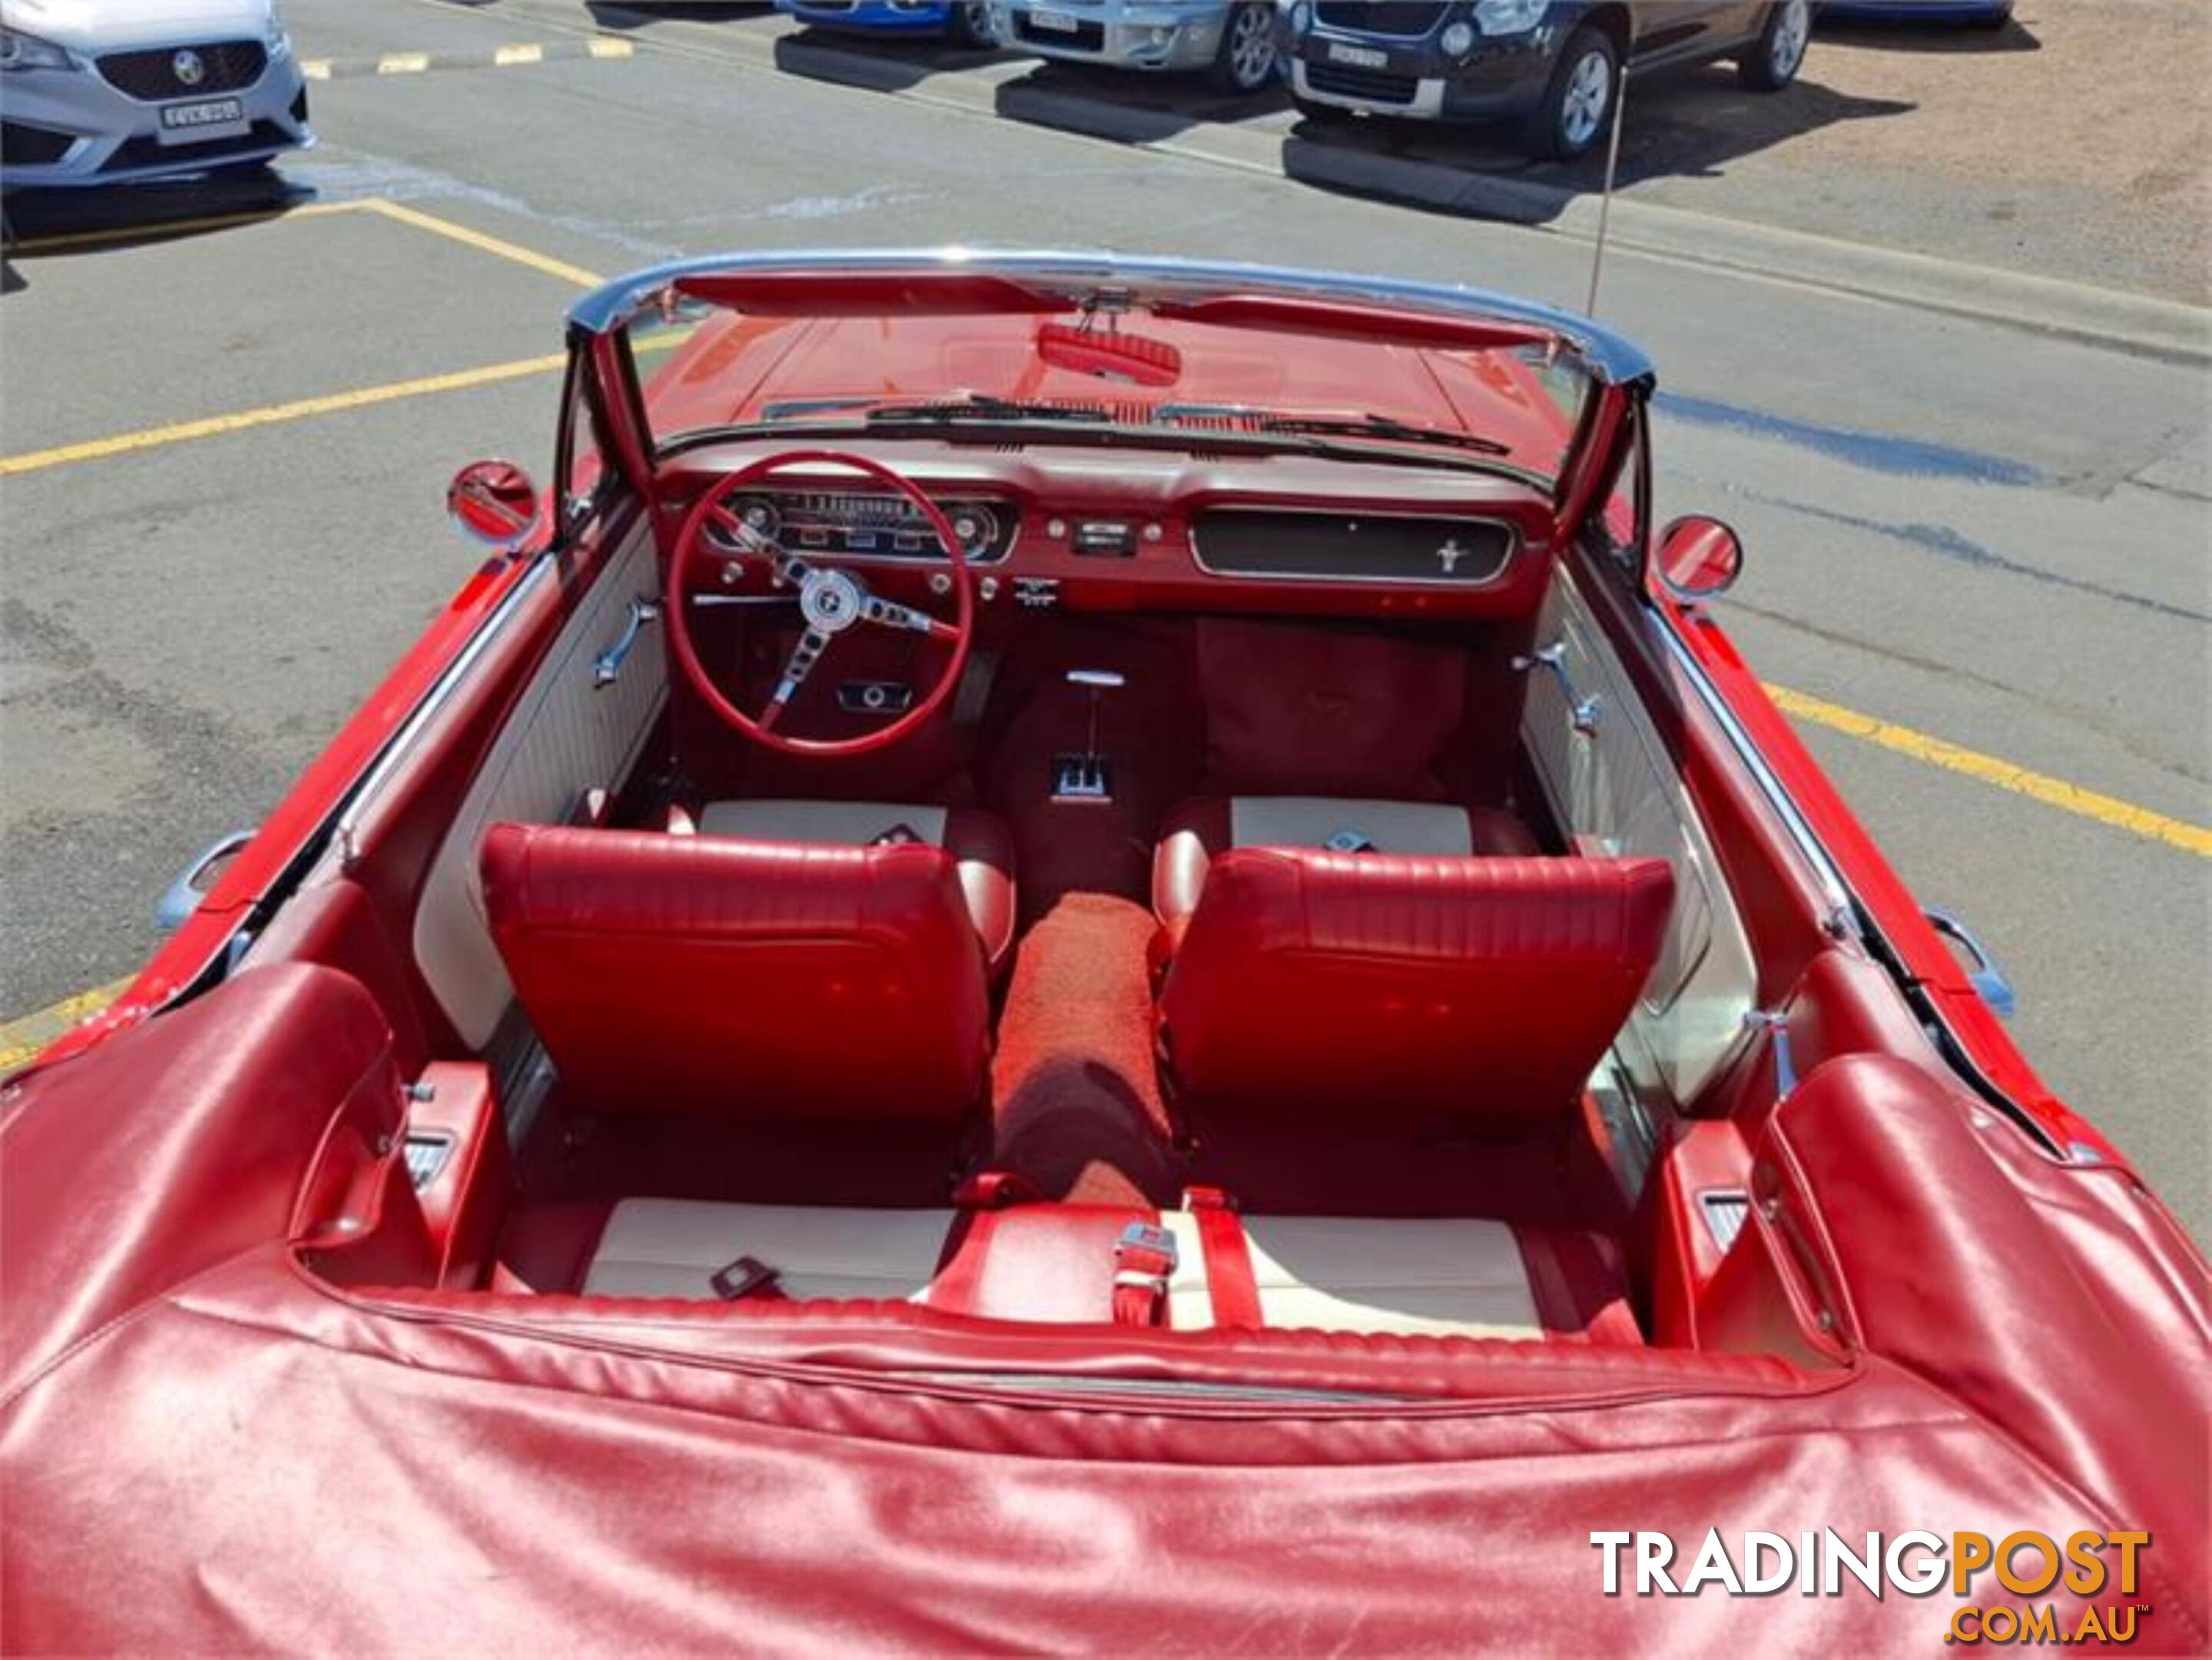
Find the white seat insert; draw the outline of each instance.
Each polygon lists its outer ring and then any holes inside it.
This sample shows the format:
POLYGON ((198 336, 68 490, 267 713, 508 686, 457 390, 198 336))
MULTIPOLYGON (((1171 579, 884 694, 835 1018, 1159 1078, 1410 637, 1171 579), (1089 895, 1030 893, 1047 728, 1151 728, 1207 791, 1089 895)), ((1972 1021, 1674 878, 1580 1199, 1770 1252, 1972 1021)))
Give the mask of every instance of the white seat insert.
POLYGON ((580 1289, 587 1295, 667 1298, 715 1298, 710 1277, 744 1256, 777 1270, 781 1291, 792 1298, 923 1300, 956 1216, 950 1211, 767 1206, 659 1200, 626 1200, 614 1207, 580 1289))
MULTIPOLYGON (((1545 1333, 1514 1229, 1501 1222, 1479 1219, 1287 1218, 1240 1216, 1266 1327, 1356 1333, 1540 1339, 1545 1333)), ((1215 1323, 1196 1216, 1172 1211, 1161 1219, 1177 1240, 1177 1267, 1170 1287, 1170 1323, 1177 1329, 1203 1329, 1215 1323)))

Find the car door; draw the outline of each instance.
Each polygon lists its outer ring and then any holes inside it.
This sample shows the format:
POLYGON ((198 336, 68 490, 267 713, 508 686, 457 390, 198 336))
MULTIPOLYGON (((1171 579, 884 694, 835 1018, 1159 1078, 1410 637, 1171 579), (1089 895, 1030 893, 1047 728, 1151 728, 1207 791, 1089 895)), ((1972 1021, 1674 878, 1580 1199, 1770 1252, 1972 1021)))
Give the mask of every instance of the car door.
POLYGON ((1670 754, 1647 713, 1571 569, 1562 564, 1543 605, 1527 672, 1532 676, 1524 708, 1523 742, 1554 820, 1583 857, 1666 859, 1675 874, 1677 900, 1658 964, 1625 1030, 1614 1058, 1638 1100, 1678 1106, 1695 1098, 1745 1040, 1745 1016, 1755 1006, 1757 980, 1752 952, 1712 845, 1670 754))
POLYGON ((1629 62, 1638 70, 1692 59, 1718 46, 1737 31, 1737 16, 1744 9, 1745 0, 1638 0, 1631 8, 1633 27, 1629 62))

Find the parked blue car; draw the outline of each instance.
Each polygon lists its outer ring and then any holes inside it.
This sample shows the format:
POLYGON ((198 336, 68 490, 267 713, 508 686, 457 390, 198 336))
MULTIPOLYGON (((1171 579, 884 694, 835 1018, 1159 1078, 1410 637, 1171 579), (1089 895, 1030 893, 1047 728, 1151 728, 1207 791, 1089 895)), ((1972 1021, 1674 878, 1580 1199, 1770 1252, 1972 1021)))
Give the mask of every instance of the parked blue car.
POLYGON ((868 33, 941 37, 960 46, 983 47, 994 44, 988 0, 775 0, 775 9, 810 27, 868 33))
POLYGON ((2007 22, 2014 9, 2014 0, 1826 0, 1819 13, 1823 19, 1852 23, 1951 22, 1995 28, 2007 22))

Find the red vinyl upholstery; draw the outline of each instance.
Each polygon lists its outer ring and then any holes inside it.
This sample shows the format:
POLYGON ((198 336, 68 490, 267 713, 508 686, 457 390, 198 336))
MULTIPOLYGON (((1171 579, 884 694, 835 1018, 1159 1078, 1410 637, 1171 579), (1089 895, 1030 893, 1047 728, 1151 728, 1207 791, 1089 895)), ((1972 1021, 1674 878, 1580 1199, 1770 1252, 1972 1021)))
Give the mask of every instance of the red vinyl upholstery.
POLYGON ((1014 941, 1017 912, 1014 842, 1004 822, 990 812, 970 807, 889 803, 740 800, 707 803, 696 813, 679 806, 671 808, 667 827, 674 833, 732 836, 754 842, 787 842, 804 845, 870 846, 883 838, 916 839, 941 848, 951 857, 977 933, 994 973, 1007 965, 1014 941))
MULTIPOLYGON (((1162 822, 1155 849, 1152 888, 1153 910, 1170 929, 1179 929, 1196 909, 1212 861, 1237 846, 1254 844, 1238 840, 1235 802, 1225 795, 1194 799, 1172 810, 1162 822)), ((1381 853, 1436 852, 1443 849, 1395 846, 1384 824, 1389 818, 1408 813, 1464 819, 1464 846, 1451 850, 1475 856, 1534 857, 1542 850, 1528 828, 1511 813, 1495 808, 1381 804, 1381 817, 1362 811, 1376 804, 1346 800, 1338 828, 1362 828, 1375 842, 1381 853)), ((1297 845, 1321 846, 1328 833, 1297 845)))
POLYGON ((1217 860, 1165 978, 1160 1005, 1165 1046, 1177 1081, 1196 1104, 1334 1119, 1362 1126, 1420 1119, 1468 1128, 1519 1129, 1565 1113, 1622 1024, 1658 955, 1673 897, 1672 870, 1660 860, 1418 858, 1242 848, 1217 860))
POLYGON ((981 1101, 989 1048, 985 962, 951 857, 931 846, 800 847, 724 838, 501 824, 490 830, 481 858, 490 929, 529 1017, 580 1105, 594 1112, 697 1113, 750 1118, 890 1123, 954 1121, 981 1101))

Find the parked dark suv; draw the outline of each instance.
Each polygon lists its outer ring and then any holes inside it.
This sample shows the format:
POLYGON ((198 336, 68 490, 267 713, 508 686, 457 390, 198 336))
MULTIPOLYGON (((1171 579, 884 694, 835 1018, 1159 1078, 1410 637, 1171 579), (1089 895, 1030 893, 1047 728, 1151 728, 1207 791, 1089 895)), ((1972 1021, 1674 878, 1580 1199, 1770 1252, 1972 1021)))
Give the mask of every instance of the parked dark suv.
POLYGON ((1518 122, 1525 147, 1540 155, 1571 158, 1591 149, 1605 135, 1620 92, 1624 63, 1636 73, 1734 58, 1747 86, 1778 90, 1796 78, 1811 30, 1813 0, 1454 0, 1449 3, 1413 3, 1407 0, 1295 0, 1283 10, 1294 102, 1316 121, 1368 115, 1443 122, 1518 122))

